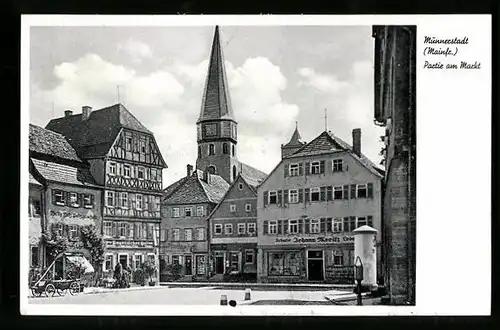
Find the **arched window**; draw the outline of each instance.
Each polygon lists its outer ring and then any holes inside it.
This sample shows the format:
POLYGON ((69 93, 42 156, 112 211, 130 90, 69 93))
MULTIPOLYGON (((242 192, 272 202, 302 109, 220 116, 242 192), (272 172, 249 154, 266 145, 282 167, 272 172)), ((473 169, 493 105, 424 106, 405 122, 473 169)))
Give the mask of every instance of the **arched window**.
POLYGON ((210 165, 208 168, 208 172, 211 174, 216 174, 216 167, 214 165, 210 165))
POLYGON ((209 155, 215 155, 215 146, 214 144, 210 144, 209 147, 209 155))
POLYGON ((233 166, 233 181, 236 180, 237 173, 236 166, 233 166))
POLYGON ((235 154, 235 147, 236 146, 232 145, 232 155, 234 158, 235 154))
POLYGON ((229 152, 228 144, 229 143, 225 142, 223 144, 223 154, 228 154, 229 152))

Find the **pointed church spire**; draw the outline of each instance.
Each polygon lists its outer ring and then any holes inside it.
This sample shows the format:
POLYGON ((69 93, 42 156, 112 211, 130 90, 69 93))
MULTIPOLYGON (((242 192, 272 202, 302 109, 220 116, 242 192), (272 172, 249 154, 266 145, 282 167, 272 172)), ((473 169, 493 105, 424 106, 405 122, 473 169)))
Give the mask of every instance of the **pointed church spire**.
POLYGON ((200 114, 197 123, 208 120, 221 119, 227 119, 234 120, 227 80, 224 59, 220 40, 219 27, 216 25, 212 46, 205 85, 203 93, 203 97, 200 114))
POLYGON ((281 152, 282 158, 284 158, 292 154, 301 148, 305 143, 302 139, 298 129, 298 123, 296 120, 296 126, 291 138, 287 144, 281 146, 281 152))
POLYGON ((295 130, 290 140, 286 145, 287 146, 297 145, 301 145, 303 144, 301 136, 298 130, 298 123, 296 120, 296 125, 295 130))

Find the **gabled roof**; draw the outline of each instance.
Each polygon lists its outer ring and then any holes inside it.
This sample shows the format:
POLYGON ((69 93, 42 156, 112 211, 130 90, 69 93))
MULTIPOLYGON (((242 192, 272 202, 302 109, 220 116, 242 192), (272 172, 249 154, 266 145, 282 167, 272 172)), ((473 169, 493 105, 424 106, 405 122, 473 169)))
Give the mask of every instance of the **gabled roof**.
POLYGON ((29 173, 29 184, 32 184, 42 186, 42 185, 39 181, 35 179, 31 173, 29 173))
POLYGON ((234 117, 229 93, 224 60, 222 49, 220 42, 219 27, 216 25, 212 46, 207 75, 202 98, 202 104, 200 114, 197 123, 207 120, 222 119, 227 119, 234 120, 234 117))
POLYGON ((75 150, 66 139, 63 135, 57 133, 32 124, 29 125, 29 146, 30 154, 43 155, 50 156, 56 159, 58 159, 81 163, 82 161, 78 156, 75 150))
POLYGON ((98 110, 93 110, 87 120, 82 120, 82 114, 78 114, 60 118, 52 119, 45 128, 64 135, 75 149, 81 158, 93 158, 102 157, 106 155, 113 144, 117 136, 122 128, 128 129, 152 135, 154 135, 121 104, 117 104, 98 110))
POLYGON ((200 170, 195 170, 192 175, 181 179, 164 189, 164 202, 171 204, 205 203, 219 203, 229 187, 229 185, 223 178, 218 175, 209 174, 210 176, 210 183, 205 182, 203 178, 204 173, 200 170))
POLYGON ((248 184, 254 187, 257 187, 260 183, 260 182, 264 181, 267 176, 267 174, 249 165, 240 162, 240 173, 245 180, 248 184))
POLYGON ((80 168, 68 165, 37 159, 31 159, 33 163, 35 170, 46 180, 68 184, 80 185, 101 188, 95 181, 88 168, 80 168))

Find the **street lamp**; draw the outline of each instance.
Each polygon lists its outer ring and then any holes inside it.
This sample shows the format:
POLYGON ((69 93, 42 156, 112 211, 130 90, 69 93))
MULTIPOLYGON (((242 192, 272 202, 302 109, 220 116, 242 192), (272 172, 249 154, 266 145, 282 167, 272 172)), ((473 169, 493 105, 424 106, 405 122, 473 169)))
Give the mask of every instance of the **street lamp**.
POLYGON ((359 256, 357 256, 355 263, 355 279, 357 283, 357 305, 362 305, 361 287, 361 283, 363 279, 363 264, 359 256))

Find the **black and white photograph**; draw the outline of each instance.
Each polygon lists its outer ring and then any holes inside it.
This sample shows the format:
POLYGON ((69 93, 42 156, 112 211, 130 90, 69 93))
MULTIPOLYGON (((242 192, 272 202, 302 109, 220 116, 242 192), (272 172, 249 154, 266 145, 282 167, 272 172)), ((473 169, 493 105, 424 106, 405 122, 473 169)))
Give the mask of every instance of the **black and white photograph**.
POLYGON ((21 304, 27 314, 89 313, 95 315, 176 313, 170 306, 198 313, 272 315, 274 307, 287 314, 363 314, 368 307, 382 315, 394 307, 419 308, 428 294, 430 244, 437 244, 432 235, 427 236, 429 224, 442 216, 429 212, 430 186, 438 187, 421 158, 428 164, 428 133, 437 125, 416 118, 430 118, 419 97, 423 80, 457 80, 449 75, 470 75, 487 70, 489 57, 479 64, 472 58, 460 59, 458 55, 472 43, 473 35, 423 34, 416 20, 373 20, 332 19, 330 24, 312 24, 314 19, 297 24, 272 23, 268 20, 213 17, 181 17, 157 16, 149 22, 147 16, 113 19, 60 16, 60 25, 41 15, 25 25, 23 91, 23 167, 21 215, 21 254, 26 255, 21 268, 21 304), (456 56, 459 67, 431 62, 456 56))

